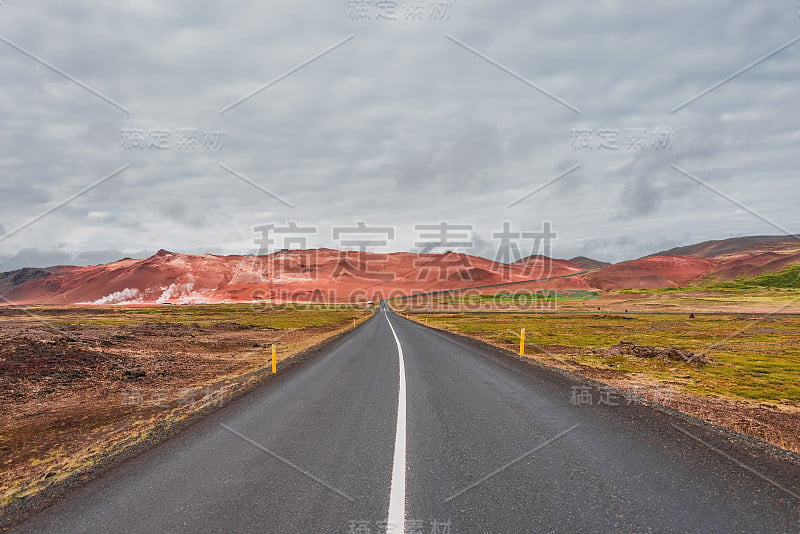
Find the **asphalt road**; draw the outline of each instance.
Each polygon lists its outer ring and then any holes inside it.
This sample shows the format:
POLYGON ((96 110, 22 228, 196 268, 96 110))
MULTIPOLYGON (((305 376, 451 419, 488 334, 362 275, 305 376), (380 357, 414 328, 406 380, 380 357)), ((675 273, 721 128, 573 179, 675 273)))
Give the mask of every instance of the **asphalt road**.
POLYGON ((429 329, 384 310, 318 356, 288 368, 276 378, 167 441, 84 486, 21 525, 16 532, 108 532, 119 533, 206 532, 345 533, 370 534, 389 531, 417 533, 660 532, 800 532, 800 470, 759 446, 691 421, 612 394, 599 406, 600 390, 592 389, 592 405, 576 405, 572 396, 579 382, 556 372, 529 365, 474 342, 429 329))

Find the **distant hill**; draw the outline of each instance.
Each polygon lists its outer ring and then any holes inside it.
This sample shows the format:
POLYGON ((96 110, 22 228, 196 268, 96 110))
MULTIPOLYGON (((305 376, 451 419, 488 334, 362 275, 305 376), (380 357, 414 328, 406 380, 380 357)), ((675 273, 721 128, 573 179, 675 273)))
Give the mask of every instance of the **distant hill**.
POLYGON ((796 266, 800 266, 800 236, 757 236, 707 242, 673 249, 635 260, 610 264, 582 256, 567 260, 531 256, 510 264, 458 253, 430 254, 407 253, 377 254, 327 249, 284 250, 263 256, 230 256, 178 254, 163 250, 146 259, 124 259, 103 265, 76 267, 27 268, 0 274, 0 304, 174 304, 266 301, 276 303, 366 302, 407 295, 473 288, 502 286, 519 290, 561 289, 582 290, 649 289, 679 287, 705 282, 736 283, 759 277, 759 284, 777 287, 794 287, 796 266))
POLYGON ((394 296, 510 283, 578 272, 583 268, 565 261, 543 257, 531 258, 509 265, 474 256, 449 252, 442 254, 393 253, 379 254, 324 249, 284 250, 263 256, 229 256, 180 254, 162 250, 147 259, 125 259, 103 265, 19 270, 0 274, 0 303, 36 304, 164 304, 268 301, 273 302, 344 302, 378 300, 394 296))
POLYGON ((767 273, 756 277, 746 278, 740 278, 731 282, 721 282, 719 286, 726 287, 743 287, 747 288, 751 287, 774 288, 792 288, 796 289, 800 288, 800 264, 794 264, 779 271, 767 273))
POLYGON ((685 256, 689 255, 712 259, 728 258, 772 252, 781 254, 800 253, 800 235, 789 235, 785 236, 752 236, 710 241, 671 249, 654 254, 651 256, 669 256, 676 255, 685 256))
POLYGON ((586 269, 596 269, 604 267, 611 265, 611 263, 592 259, 588 257, 582 256, 578 256, 567 260, 572 263, 580 266, 586 269))
POLYGON ((584 267, 569 260, 552 259, 546 256, 538 255, 523 258, 513 263, 512 265, 525 267, 530 274, 530 278, 535 279, 570 275, 584 270, 584 267))
POLYGON ((700 280, 711 272, 715 265, 713 260, 692 256, 652 256, 645 258, 623 262, 608 266, 586 275, 591 286, 604 290, 617 289, 649 289, 675 287, 682 287, 700 280))

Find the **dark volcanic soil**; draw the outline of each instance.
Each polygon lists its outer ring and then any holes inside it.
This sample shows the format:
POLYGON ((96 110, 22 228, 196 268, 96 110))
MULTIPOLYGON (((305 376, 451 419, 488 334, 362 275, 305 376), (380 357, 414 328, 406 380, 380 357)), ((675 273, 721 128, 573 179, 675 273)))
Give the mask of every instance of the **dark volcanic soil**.
MULTIPOLYGON (((240 379, 252 371, 269 366, 271 343, 277 344, 282 359, 342 329, 342 324, 281 330, 244 325, 228 319, 204 325, 187 322, 124 322, 107 324, 81 309, 60 309, 43 312, 47 321, 7 309, 0 316, 0 459, 0 511, 12 501, 99 463, 108 454, 147 438, 148 433, 180 421, 200 409, 220 403, 225 396, 238 389, 240 379)), ((346 325, 352 324, 352 318, 339 319, 346 325)))

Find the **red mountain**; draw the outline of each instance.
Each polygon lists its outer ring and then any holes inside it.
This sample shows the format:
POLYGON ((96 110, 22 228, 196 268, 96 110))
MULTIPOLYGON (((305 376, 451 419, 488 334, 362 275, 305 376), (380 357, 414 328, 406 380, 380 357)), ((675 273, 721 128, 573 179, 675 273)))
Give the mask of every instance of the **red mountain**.
POLYGON ((580 266, 586 269, 597 269, 611 265, 611 263, 597 260, 587 257, 583 256, 579 256, 568 260, 572 263, 580 266))
POLYGON ((729 280, 779 271, 788 266, 800 263, 800 239, 796 236, 766 236, 715 241, 673 249, 657 255, 611 265, 580 257, 572 261, 532 256, 508 265, 483 258, 450 252, 443 254, 422 254, 408 253, 378 254, 321 249, 294 251, 284 250, 265 256, 230 256, 177 254, 161 250, 152 257, 140 260, 128 258, 103 265, 83 267, 60 266, 42 269, 28 268, 0 274, 0 304, 101 304, 235 302, 267 300, 271 302, 333 302, 377 300, 394 296, 509 284, 508 289, 611 289, 681 287, 708 279, 729 280))
POLYGON ((313 302, 378 300, 390 296, 488 285, 529 280, 547 271, 546 265, 552 263, 556 272, 581 270, 562 261, 539 258, 532 269, 530 262, 508 265, 477 257, 449 252, 444 254, 420 254, 408 253, 378 254, 318 249, 297 251, 284 250, 267 256, 229 256, 176 254, 163 250, 144 260, 126 259, 99 266, 26 269, 0 274, 0 294, 9 302, 21 304, 105 304, 235 302, 259 300, 313 302))
POLYGON ((566 260, 552 259, 545 256, 537 255, 524 258, 513 263, 513 265, 525 267, 530 274, 530 279, 541 279, 571 275, 586 270, 582 265, 575 263, 570 260, 566 260))
POLYGON ((654 254, 654 256, 690 255, 713 259, 728 259, 736 257, 747 257, 769 252, 784 254, 793 254, 800 253, 800 235, 788 235, 786 236, 756 236, 733 238, 722 240, 709 241, 693 245, 680 247, 654 254))
POLYGON ((673 287, 682 287, 698 281, 710 273, 716 264, 713 260, 692 256, 653 256, 636 260, 623 262, 606 267, 586 276, 591 286, 604 290, 625 288, 638 289, 647 289, 673 287))

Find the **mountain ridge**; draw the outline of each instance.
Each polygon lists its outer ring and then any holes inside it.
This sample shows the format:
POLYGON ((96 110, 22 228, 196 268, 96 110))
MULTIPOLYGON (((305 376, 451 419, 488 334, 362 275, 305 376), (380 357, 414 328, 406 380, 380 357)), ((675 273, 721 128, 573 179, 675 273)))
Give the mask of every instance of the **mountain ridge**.
POLYGON ((105 264, 84 267, 60 266, 45 268, 26 268, 0 273, 0 304, 141 304, 251 302, 360 302, 404 295, 509 284, 539 289, 649 289, 687 286, 707 280, 726 281, 772 273, 800 263, 800 236, 785 236, 756 236, 703 242, 632 260, 611 264, 580 256, 567 260, 532 255, 509 264, 460 253, 427 254, 399 252, 385 254, 329 249, 281 250, 265 256, 243 255, 182 254, 161 249, 149 258, 139 259, 126 258, 105 264))

